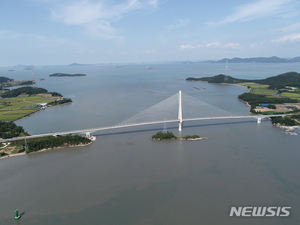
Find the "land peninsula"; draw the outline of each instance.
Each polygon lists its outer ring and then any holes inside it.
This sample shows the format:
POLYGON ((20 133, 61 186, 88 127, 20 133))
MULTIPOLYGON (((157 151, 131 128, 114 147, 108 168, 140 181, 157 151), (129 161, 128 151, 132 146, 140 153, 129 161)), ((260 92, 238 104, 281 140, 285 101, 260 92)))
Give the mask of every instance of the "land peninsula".
POLYGON ((59 105, 72 102, 71 98, 64 98, 61 93, 55 92, 50 92, 44 88, 40 88, 25 86, 27 87, 22 87, 10 90, 3 91, 0 95, 0 121, 15 121, 44 109, 48 107, 59 105))
POLYGON ((59 73, 55 73, 48 76, 51 77, 77 77, 86 76, 86 74, 73 74, 59 73))
MULTIPOLYGON (((62 148, 81 146, 85 146, 91 144, 92 140, 86 137, 78 135, 68 135, 64 136, 49 136, 41 138, 28 139, 27 141, 21 140, 8 142, 4 142, 0 144, 0 158, 22 155, 31 153, 53 149, 62 148)), ((29 134, 24 131, 23 127, 17 126, 12 122, 0 122, 0 132, 1 137, 8 136, 12 135, 14 138, 17 134, 16 132, 20 132, 18 136, 28 136, 29 134), (7 127, 15 131, 10 131, 6 135, 5 128, 7 127)))
POLYGON ((229 84, 236 84, 246 86, 249 90, 249 91, 238 96, 239 99, 247 103, 250 107, 250 112, 254 114, 262 114, 266 115, 271 114, 294 113, 294 115, 288 115, 284 117, 272 117, 271 119, 273 123, 291 126, 300 125, 300 115, 297 114, 300 112, 300 73, 294 72, 289 72, 274 76, 264 79, 258 79, 254 80, 246 79, 241 79, 221 74, 211 77, 204 77, 198 78, 190 77, 185 80, 188 81, 202 81, 210 83, 229 84))
POLYGON ((11 78, 6 77, 4 76, 0 76, 0 83, 2 87, 2 89, 5 88, 13 87, 18 86, 31 85, 35 84, 34 80, 23 80, 17 81, 11 78))
MULTIPOLYGON (((17 126, 13 121, 15 121, 28 116, 39 111, 52 106, 60 105, 72 102, 72 100, 68 98, 64 98, 59 92, 50 92, 43 88, 27 87, 22 87, 10 90, 2 91, 0 101, 0 139, 6 139, 15 137, 30 136, 21 126, 17 126)), ((69 135, 65 136, 50 136, 42 138, 30 139, 26 142, 20 141, 3 142, 0 146, 0 157, 5 157, 18 155, 48 149, 88 145, 92 142, 90 139, 77 135, 69 135)))

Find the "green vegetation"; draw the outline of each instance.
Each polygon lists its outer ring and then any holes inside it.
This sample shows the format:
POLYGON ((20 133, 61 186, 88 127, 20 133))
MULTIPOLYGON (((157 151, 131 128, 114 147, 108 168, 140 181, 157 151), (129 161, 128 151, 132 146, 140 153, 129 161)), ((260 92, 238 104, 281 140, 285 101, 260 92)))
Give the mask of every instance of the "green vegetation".
POLYGON ((29 135, 21 126, 17 126, 16 124, 12 122, 8 122, 0 121, 0 138, 5 139, 9 138, 22 136, 29 135))
POLYGON ((10 90, 2 94, 2 99, 0 99, 0 120, 5 121, 14 121, 24 117, 33 114, 41 109, 36 105, 39 103, 46 103, 50 105, 60 105, 68 102, 72 102, 72 100, 68 98, 62 98, 61 94, 57 92, 49 92, 45 89, 41 88, 27 87, 21 87, 16 89, 10 90))
POLYGON ((19 87, 21 88, 14 89, 7 91, 0 96, 3 98, 11 98, 16 97, 22 94, 34 95, 42 93, 48 93, 48 91, 46 89, 42 88, 26 87, 19 87))
POLYGON ((198 135, 188 135, 181 138, 188 140, 189 139, 196 139, 201 137, 198 135))
POLYGON ((238 98, 244 101, 249 102, 247 103, 251 106, 251 110, 249 111, 253 112, 254 108, 259 105, 262 104, 274 104, 293 103, 298 103, 298 100, 296 99, 287 98, 275 97, 268 97, 264 95, 255 94, 249 93, 244 93, 240 95, 239 94, 238 98))
POLYGON ((248 82, 248 80, 233 78, 233 77, 221 74, 211 77, 206 77, 198 78, 190 77, 185 80, 188 81, 207 81, 209 83, 225 83, 236 84, 241 83, 248 82))
POLYGON ((287 116, 283 117, 271 117, 271 119, 272 123, 276 124, 280 123, 278 124, 289 126, 294 126, 296 125, 296 121, 293 119, 287 116))
POLYGON ((58 100, 51 102, 51 105, 59 105, 71 102, 73 101, 69 98, 64 98, 60 100, 58 100))
POLYGON ((26 153, 35 152, 44 149, 51 149, 61 147, 65 147, 81 145, 85 145, 91 143, 91 140, 85 137, 78 135, 68 135, 66 136, 53 136, 45 137, 37 139, 28 139, 27 142, 28 146, 28 150, 26 150, 26 153))
POLYGON ((7 77, 1 76, 0 79, 0 83, 5 83, 14 81, 15 80, 7 77))
POLYGON ((246 86, 250 86, 254 84, 267 85, 269 89, 279 89, 284 88, 287 86, 299 87, 300 89, 300 73, 294 72, 288 72, 286 73, 264 79, 256 80, 252 80, 233 78, 233 77, 221 74, 212 77, 208 77, 196 78, 190 77, 185 80, 190 81, 206 81, 209 83, 224 83, 241 84, 242 82, 242 85, 249 84, 246 86))
POLYGON ((89 139, 85 137, 77 135, 68 135, 66 136, 51 136, 39 138, 31 139, 27 139, 26 142, 28 147, 27 151, 25 145, 25 140, 20 140, 14 141, 7 143, 0 148, 0 157, 18 153, 24 153, 22 152, 28 153, 35 152, 44 149, 63 148, 76 146, 83 145, 87 145, 93 142, 89 139))
POLYGON ((165 132, 165 133, 160 131, 160 132, 155 133, 157 134, 152 135, 151 139, 158 140, 174 139, 178 139, 177 138, 173 133, 168 131, 169 132, 165 132))
POLYGON ((171 132, 167 132, 165 133, 161 131, 159 132, 155 133, 157 134, 152 135, 151 139, 156 140, 163 140, 172 139, 187 140, 202 139, 208 139, 204 137, 202 138, 198 135, 189 135, 182 137, 177 137, 171 132))
MULTIPOLYGON (((270 95, 272 96, 278 92, 275 90, 270 89, 266 88, 258 88, 260 87, 264 85, 261 85, 261 86, 255 87, 251 87, 250 93, 254 94, 265 95, 270 95)), ((263 86, 267 86, 269 85, 265 85, 263 86)))
POLYGON ((35 84, 35 82, 33 81, 28 80, 30 81, 22 81, 18 84, 21 85, 31 85, 35 84))
MULTIPOLYGON (((287 111, 292 112, 297 112, 297 108, 292 110, 282 106, 279 104, 292 103, 300 103, 300 73, 294 72, 288 72, 275 76, 269 77, 265 79, 255 80, 249 80, 234 78, 233 77, 221 74, 212 77, 208 77, 196 78, 190 77, 185 80, 190 81, 205 81, 209 83, 222 83, 237 84, 245 86, 251 88, 249 93, 245 93, 238 96, 238 98, 242 100, 247 102, 250 106, 250 112, 268 115, 269 114, 286 113, 287 111), (268 106, 264 106, 261 104, 269 104, 268 106)), ((276 123, 287 124, 291 125, 296 123, 300 123, 299 120, 288 116, 284 118, 275 118, 276 123)))
POLYGON ((270 77, 265 79, 252 81, 253 82, 270 85, 269 88, 270 89, 279 89, 284 88, 287 86, 300 87, 300 73, 294 72, 289 72, 275 76, 270 77))

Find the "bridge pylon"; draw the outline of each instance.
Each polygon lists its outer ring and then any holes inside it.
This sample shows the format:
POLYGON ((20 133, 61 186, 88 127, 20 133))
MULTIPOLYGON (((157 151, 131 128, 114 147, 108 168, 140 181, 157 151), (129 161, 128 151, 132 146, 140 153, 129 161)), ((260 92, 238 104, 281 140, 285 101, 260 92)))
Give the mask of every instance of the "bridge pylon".
POLYGON ((178 99, 179 97, 179 102, 178 115, 179 127, 179 131, 183 130, 182 129, 182 124, 183 120, 182 115, 182 104, 181 93, 181 89, 179 92, 178 99))

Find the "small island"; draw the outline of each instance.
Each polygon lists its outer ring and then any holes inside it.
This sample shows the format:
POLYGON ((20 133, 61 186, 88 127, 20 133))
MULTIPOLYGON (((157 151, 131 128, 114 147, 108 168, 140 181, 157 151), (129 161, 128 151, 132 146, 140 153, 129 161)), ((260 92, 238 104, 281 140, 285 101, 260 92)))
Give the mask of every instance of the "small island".
POLYGON ((86 76, 86 74, 73 74, 59 73, 55 73, 48 76, 51 77, 79 77, 86 76))
POLYGON ((174 133, 168 131, 166 132, 165 132, 160 131, 153 135, 152 135, 150 139, 153 140, 177 140, 196 140, 209 139, 206 137, 201 137, 198 135, 189 135, 182 137, 178 137, 174 135, 174 133))
POLYGON ((235 84, 247 87, 249 91, 238 96, 239 99, 247 103, 250 107, 250 113, 268 115, 273 114, 291 114, 284 117, 272 117, 271 119, 273 124, 291 126, 300 125, 300 73, 294 72, 289 72, 278 75, 262 79, 255 80, 234 78, 233 77, 221 74, 211 77, 204 77, 198 78, 190 77, 185 80, 188 81, 202 81, 210 83, 225 84, 235 84))

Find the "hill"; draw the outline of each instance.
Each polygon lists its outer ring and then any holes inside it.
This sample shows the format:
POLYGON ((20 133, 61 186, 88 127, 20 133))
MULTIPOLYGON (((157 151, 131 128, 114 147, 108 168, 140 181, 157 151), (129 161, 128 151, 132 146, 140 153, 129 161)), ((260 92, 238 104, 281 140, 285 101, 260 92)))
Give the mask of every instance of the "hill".
POLYGON ((275 76, 269 77, 265 79, 256 80, 244 79, 233 78, 233 77, 221 74, 211 77, 206 77, 198 78, 190 77, 185 80, 190 81, 205 81, 209 83, 229 83, 234 84, 241 83, 252 82, 264 85, 269 85, 268 89, 279 89, 284 88, 287 86, 300 87, 300 73, 294 72, 288 72, 275 76))
POLYGON ((215 60, 217 61, 211 60, 206 61, 204 62, 211 63, 227 63, 225 62, 232 63, 287 63, 300 62, 300 57, 295 57, 290 59, 284 58, 280 58, 276 56, 272 56, 274 57, 259 57, 243 58, 235 57, 231 59, 226 58, 219 60, 215 60))
POLYGON ((224 74, 220 74, 212 77, 206 77, 198 78, 190 77, 185 80, 190 81, 205 81, 209 83, 233 83, 231 84, 239 83, 248 82, 248 80, 241 79, 230 77, 232 76, 222 75, 224 74))

